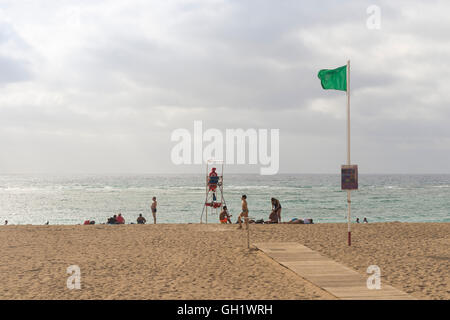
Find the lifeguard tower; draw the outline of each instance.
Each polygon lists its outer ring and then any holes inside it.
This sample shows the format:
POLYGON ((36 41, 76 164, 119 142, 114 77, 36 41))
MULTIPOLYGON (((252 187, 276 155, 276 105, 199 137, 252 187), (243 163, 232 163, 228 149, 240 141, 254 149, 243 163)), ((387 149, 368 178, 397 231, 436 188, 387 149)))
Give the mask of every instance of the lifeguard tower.
POLYGON ((217 160, 211 159, 206 162, 206 179, 205 200, 200 221, 201 224, 205 219, 205 223, 208 223, 208 212, 217 216, 218 212, 226 205, 223 193, 223 178, 224 160, 217 160), (220 167, 220 171, 217 173, 217 167, 220 167))

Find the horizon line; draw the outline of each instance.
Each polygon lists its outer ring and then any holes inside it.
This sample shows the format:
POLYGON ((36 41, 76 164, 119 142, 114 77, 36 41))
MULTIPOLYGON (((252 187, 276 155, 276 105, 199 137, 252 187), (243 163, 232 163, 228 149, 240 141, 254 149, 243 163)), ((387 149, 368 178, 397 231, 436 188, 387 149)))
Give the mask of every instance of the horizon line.
MULTIPOLYGON (((100 173, 88 172, 12 172, 8 173, 4 172, 0 172, 0 176, 7 175, 196 175, 198 174, 203 175, 204 173, 187 172, 177 173, 172 172, 168 173, 144 172, 104 172, 100 173)), ((229 172, 225 174, 236 175, 257 175, 271 177, 269 176, 286 175, 340 175, 340 172, 324 172, 320 173, 316 172, 282 172, 272 175, 262 175, 258 173, 229 172)), ((450 172, 430 173, 412 173, 392 172, 388 172, 366 173, 359 172, 360 175, 450 175, 450 172)))

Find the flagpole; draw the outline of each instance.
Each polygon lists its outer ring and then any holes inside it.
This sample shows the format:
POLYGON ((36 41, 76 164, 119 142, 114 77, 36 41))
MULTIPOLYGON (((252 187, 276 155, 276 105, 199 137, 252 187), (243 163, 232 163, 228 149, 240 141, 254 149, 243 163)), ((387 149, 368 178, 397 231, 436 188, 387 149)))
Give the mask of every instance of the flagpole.
MULTIPOLYGON (((347 96, 347 165, 351 165, 350 150, 350 60, 348 60, 347 63, 347 70, 346 74, 347 88, 346 92, 347 96)), ((348 215, 347 217, 348 231, 348 246, 351 246, 351 190, 347 190, 348 215)))

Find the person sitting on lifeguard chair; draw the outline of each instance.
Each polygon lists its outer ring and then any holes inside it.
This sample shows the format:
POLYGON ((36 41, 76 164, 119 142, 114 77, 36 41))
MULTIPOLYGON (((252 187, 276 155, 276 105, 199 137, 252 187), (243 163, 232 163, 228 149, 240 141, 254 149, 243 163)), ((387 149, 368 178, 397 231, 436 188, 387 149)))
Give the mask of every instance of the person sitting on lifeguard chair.
POLYGON ((209 190, 214 192, 216 190, 218 181, 218 178, 211 178, 214 177, 218 177, 218 175, 214 166, 209 174, 210 179, 209 180, 209 190))

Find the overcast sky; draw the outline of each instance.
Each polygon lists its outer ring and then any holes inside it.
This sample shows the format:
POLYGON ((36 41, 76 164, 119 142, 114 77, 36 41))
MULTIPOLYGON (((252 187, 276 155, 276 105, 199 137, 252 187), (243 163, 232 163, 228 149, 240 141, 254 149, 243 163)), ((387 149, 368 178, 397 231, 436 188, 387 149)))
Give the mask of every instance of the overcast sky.
MULTIPOLYGON (((176 166, 171 163, 170 153, 175 143, 169 140, 174 129, 183 128, 193 131, 193 120, 203 120, 203 128, 244 128, 280 129, 280 173, 337 173, 346 159, 346 101, 345 92, 321 89, 317 74, 320 69, 340 67, 351 59, 352 115, 352 162, 360 165, 360 173, 450 173, 450 34, 450 1, 262 1, 220 1, 216 0, 164 1, 40 1, 0 0, 0 173, 61 172, 92 173, 137 173, 202 172, 201 166, 176 166), (370 15, 366 11, 371 4, 381 8, 381 29, 369 30, 365 24, 370 15)), ((259 166, 232 166, 228 171, 259 172, 259 166)))

